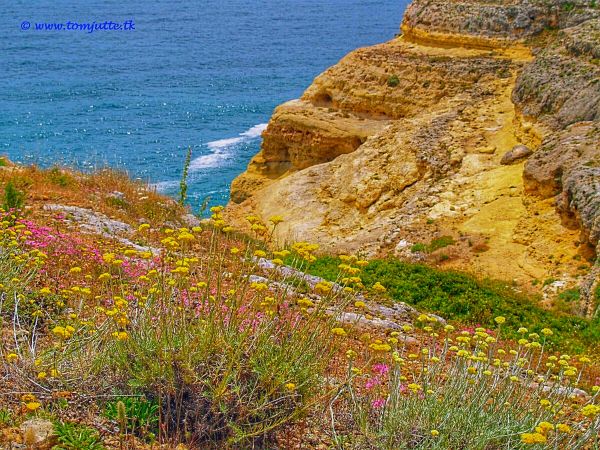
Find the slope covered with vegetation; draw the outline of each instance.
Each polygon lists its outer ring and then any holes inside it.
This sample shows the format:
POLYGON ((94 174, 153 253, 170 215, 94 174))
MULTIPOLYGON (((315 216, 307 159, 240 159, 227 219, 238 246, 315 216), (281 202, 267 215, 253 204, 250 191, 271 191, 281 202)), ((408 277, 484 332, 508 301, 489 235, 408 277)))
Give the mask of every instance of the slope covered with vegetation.
POLYGON ((460 274, 446 273, 393 261, 367 261, 351 255, 335 257, 318 256, 318 246, 301 242, 275 250, 270 238, 282 219, 273 216, 267 224, 248 216, 252 236, 239 234, 224 222, 220 208, 213 208, 211 219, 197 220, 177 203, 110 171, 87 175, 57 168, 47 170, 9 166, 0 171, 4 204, 0 225, 0 304, 2 343, 0 350, 0 446, 20 445, 24 448, 84 449, 121 448, 464 448, 518 448, 533 445, 555 448, 593 448, 600 425, 598 362, 592 359, 597 324, 543 310, 534 300, 460 274), (371 311, 387 311, 395 304, 404 315, 376 319, 371 311), (411 303, 418 311, 395 301, 411 303), (569 326, 580 327, 568 336, 569 326))

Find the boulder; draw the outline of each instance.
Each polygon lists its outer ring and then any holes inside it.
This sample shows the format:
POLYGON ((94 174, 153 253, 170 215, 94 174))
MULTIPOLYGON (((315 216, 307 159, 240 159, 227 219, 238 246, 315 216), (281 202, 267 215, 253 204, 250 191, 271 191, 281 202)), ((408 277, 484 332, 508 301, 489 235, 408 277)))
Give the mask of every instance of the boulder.
POLYGON ((24 443, 30 447, 28 448, 34 448, 40 450, 51 449, 57 442, 57 437, 54 431, 54 424, 48 420, 35 418, 26 421, 21 424, 20 429, 23 435, 24 443))
POLYGON ((534 152, 526 146, 521 144, 515 146, 508 152, 504 154, 501 160, 501 164, 505 165, 509 165, 519 161, 529 156, 534 152))

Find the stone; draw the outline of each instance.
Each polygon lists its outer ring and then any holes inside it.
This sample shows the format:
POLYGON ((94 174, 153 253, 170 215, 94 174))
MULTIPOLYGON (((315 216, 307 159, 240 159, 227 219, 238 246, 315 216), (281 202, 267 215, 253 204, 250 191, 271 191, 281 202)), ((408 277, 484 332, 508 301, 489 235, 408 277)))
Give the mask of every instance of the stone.
POLYGON ((532 154, 533 154, 533 150, 522 144, 520 144, 515 146, 508 152, 504 154, 500 162, 501 164, 505 165, 509 165, 519 161, 526 158, 532 154))
POLYGON ((98 234, 118 241, 122 244, 140 251, 149 251, 157 255, 160 251, 158 248, 142 246, 134 243, 129 238, 135 231, 131 225, 118 220, 112 219, 99 212, 80 207, 57 204, 45 204, 44 210, 64 213, 67 220, 70 220, 77 224, 81 230, 93 234, 98 234))
POLYGON ((44 450, 49 449, 57 443, 57 437, 54 431, 54 426, 51 421, 43 419, 30 419, 21 424, 20 429, 23 435, 24 443, 28 445, 31 448, 35 448, 39 450, 44 450))
POLYGON ((494 154, 496 150, 496 147, 494 146, 487 146, 479 149, 479 153, 486 154, 494 154))

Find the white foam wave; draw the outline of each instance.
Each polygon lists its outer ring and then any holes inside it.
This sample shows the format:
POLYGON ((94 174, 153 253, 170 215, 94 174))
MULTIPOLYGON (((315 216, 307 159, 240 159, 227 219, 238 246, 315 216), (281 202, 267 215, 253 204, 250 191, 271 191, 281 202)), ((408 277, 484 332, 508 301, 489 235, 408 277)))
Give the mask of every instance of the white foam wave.
POLYGON ((262 133, 267 127, 268 124, 264 123, 262 123, 254 126, 242 133, 241 132, 241 136, 252 138, 260 137, 262 133))
POLYGON ((163 193, 177 186, 178 186, 179 182, 174 180, 171 180, 167 181, 162 181, 154 183, 151 183, 149 186, 152 188, 156 189, 157 192, 162 193, 163 193))
POLYGON ((260 137, 262 133, 266 128, 268 124, 258 124, 241 133, 236 137, 222 139, 210 142, 205 145, 213 152, 210 154, 201 156, 193 160, 190 165, 190 171, 193 171, 206 168, 217 167, 225 160, 231 156, 231 149, 237 145, 244 142, 260 137))

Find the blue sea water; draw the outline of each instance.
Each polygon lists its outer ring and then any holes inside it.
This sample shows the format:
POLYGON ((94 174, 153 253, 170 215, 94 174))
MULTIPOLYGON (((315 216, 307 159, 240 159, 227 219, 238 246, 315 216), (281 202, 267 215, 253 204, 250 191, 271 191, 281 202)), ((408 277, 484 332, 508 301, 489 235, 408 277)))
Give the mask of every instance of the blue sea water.
POLYGON ((397 32, 407 0, 242 0, 148 1, 20 0, 2 3, 0 14, 0 152, 15 161, 49 166, 57 163, 92 169, 108 165, 129 171, 130 175, 155 184, 160 191, 176 195, 187 148, 191 146, 193 153, 189 179, 189 200, 195 207, 208 195, 213 205, 227 202, 230 183, 259 149, 260 135, 276 105, 300 95, 314 77, 354 48, 390 40, 397 32), (86 23, 111 21, 121 23, 132 19, 135 30, 35 30, 36 23, 86 23))

